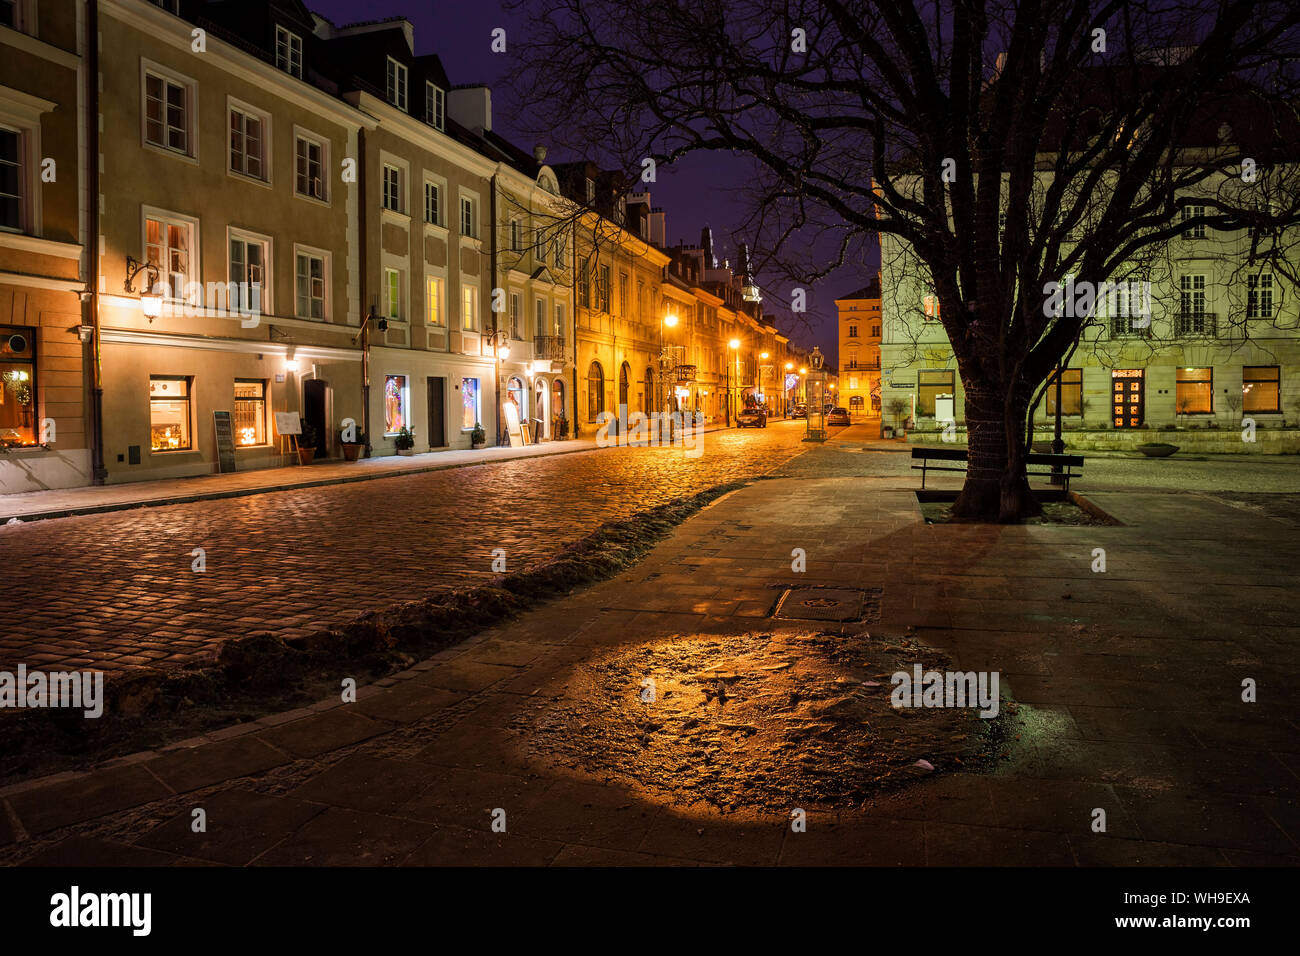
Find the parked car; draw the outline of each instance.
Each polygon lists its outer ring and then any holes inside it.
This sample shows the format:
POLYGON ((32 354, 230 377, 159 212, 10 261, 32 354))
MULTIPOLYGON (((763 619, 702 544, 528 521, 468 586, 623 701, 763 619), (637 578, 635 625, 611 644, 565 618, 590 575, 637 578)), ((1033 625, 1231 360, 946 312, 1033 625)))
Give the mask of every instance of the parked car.
POLYGON ((805 404, 800 403, 795 406, 792 412, 792 418, 807 418, 807 408, 805 404))
POLYGON ((767 418, 764 406, 748 406, 737 414, 736 421, 737 427, 755 427, 766 428, 767 418))
POLYGON ((834 407, 830 410, 826 424, 834 426, 841 425, 845 426, 850 425, 850 417, 848 411, 842 407, 834 407))

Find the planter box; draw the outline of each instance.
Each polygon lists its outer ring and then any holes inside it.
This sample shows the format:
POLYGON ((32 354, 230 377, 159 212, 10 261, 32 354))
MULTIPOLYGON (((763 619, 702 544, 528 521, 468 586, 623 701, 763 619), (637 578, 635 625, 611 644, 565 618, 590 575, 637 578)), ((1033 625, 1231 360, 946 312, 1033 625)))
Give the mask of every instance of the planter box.
POLYGON ((399 456, 408 457, 412 456, 416 454, 415 448, 410 448, 408 449, 397 449, 396 451, 399 456))
POLYGON ((356 443, 345 443, 342 445, 345 461, 354 461, 358 460, 364 448, 364 444, 356 443))
POLYGON ((301 465, 309 465, 314 461, 315 447, 299 447, 297 450, 299 460, 301 465))

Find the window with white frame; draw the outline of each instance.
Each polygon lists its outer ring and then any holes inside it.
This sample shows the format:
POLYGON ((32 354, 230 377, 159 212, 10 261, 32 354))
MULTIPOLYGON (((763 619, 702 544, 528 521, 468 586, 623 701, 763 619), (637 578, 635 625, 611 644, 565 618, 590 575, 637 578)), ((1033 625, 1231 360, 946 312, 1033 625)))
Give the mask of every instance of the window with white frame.
POLYGON ((296 164, 295 189, 297 195, 328 202, 328 182, 325 173, 328 163, 328 150, 324 140, 319 140, 299 132, 295 137, 295 160, 296 164))
POLYGON ((522 330, 522 297, 517 293, 511 293, 510 298, 510 333, 513 339, 520 339, 522 330))
POLYGON ((303 74, 303 42, 300 36, 282 27, 277 25, 276 30, 276 67, 300 79, 303 74))
POLYGON ((29 173, 26 157, 26 135, 24 131, 0 126, 0 230, 21 232, 29 227, 26 197, 29 187, 27 181, 29 173))
POLYGON ((271 260, 269 238, 231 228, 230 232, 228 281, 232 284, 230 293, 231 307, 253 312, 270 311, 269 298, 269 271, 271 260))
POLYGON ((479 290, 476 285, 465 283, 462 287, 462 329, 466 331, 477 331, 479 327, 478 307, 479 301, 479 290))
MULTIPOLYGON (((1206 206, 1197 204, 1183 204, 1181 218, 1183 222, 1205 215, 1206 206)), ((1183 228, 1182 237, 1186 239, 1199 239, 1206 237, 1206 227, 1203 222, 1183 228)))
POLYGON ((269 124, 266 115, 240 105, 232 104, 229 109, 229 167, 231 171, 260 180, 268 179, 269 166, 267 162, 268 128, 269 124))
POLYGON ((1274 315, 1274 292, 1273 275, 1269 273, 1260 273, 1247 276, 1247 319, 1272 319, 1274 315))
POLYGON ((426 123, 440 130, 444 130, 445 122, 445 91, 431 82, 426 82, 426 123))
POLYGON ((565 327, 565 305, 562 303, 556 303, 554 309, 555 325, 554 334, 558 336, 563 335, 565 327))
POLYGON ((153 68, 147 68, 144 73, 144 96, 145 140, 151 145, 187 156, 193 156, 194 99, 194 84, 177 76, 165 74, 153 68))
POLYGON ((460 226, 462 235, 471 238, 477 238, 476 204, 474 199, 463 195, 460 200, 461 216, 460 226))
POLYGON ((443 225, 443 209, 442 188, 440 184, 426 180, 424 187, 424 212, 425 222, 434 225, 443 225))
POLYGON ((546 334, 547 305, 545 300, 541 298, 535 298, 535 326, 534 335, 541 336, 546 334))
POLYGON ((426 320, 428 325, 436 327, 446 327, 444 298, 444 280, 437 276, 426 276, 426 320))
POLYGON ((395 165, 383 164, 383 191, 382 200, 384 208, 399 213, 404 212, 404 195, 403 170, 395 165))
POLYGON ((386 88, 388 101, 398 109, 405 111, 408 103, 407 88, 408 71, 406 66, 390 57, 387 60, 387 83, 386 88))
POLYGON ((197 278, 197 258, 194 253, 197 230, 197 220, 151 211, 145 215, 144 259, 158 268, 161 282, 167 286, 169 297, 175 300, 185 300, 185 285, 197 278))
POLYGON ((512 218, 510 222, 510 249, 514 252, 520 252, 522 249, 522 227, 520 221, 516 218, 512 218))
POLYGON ((310 319, 326 319, 328 304, 327 298, 329 277, 329 255, 323 252, 298 248, 296 252, 296 268, 295 283, 296 315, 301 318, 310 319))
POLYGON ((554 266, 558 269, 563 268, 566 260, 567 246, 564 234, 561 231, 556 237, 554 245, 554 255, 553 260, 554 266))
POLYGON ((1180 315, 1185 318, 1198 317, 1203 317, 1206 311, 1206 276, 1202 274, 1189 274, 1180 276, 1180 315))
POLYGON ((392 320, 400 320, 403 314, 402 309, 402 273, 399 269, 385 268, 385 315, 392 320))

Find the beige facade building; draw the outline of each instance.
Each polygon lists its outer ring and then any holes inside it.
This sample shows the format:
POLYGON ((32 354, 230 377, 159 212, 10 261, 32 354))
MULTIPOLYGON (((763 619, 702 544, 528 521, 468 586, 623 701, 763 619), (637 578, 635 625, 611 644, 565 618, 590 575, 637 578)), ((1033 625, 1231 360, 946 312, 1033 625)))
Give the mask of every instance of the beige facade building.
POLYGON ((878 276, 870 285, 835 300, 838 312, 839 404, 848 409, 854 420, 881 417, 880 368, 880 350, 882 331, 880 284, 878 276))

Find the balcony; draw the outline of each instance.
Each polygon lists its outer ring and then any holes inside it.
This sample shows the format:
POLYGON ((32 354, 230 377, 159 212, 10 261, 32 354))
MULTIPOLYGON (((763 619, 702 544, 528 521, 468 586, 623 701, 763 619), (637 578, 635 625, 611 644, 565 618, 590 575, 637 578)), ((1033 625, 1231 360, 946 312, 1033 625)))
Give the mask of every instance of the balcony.
POLYGON ((698 370, 698 366, 694 365, 679 365, 673 370, 678 384, 689 384, 697 381, 698 370))
POLYGON ((1194 313, 1182 313, 1175 317, 1175 327, 1176 335, 1180 337, 1207 336, 1212 337, 1216 336, 1217 320, 1217 313, 1196 312, 1194 313))
POLYGON ((556 362, 565 362, 565 340, 562 336, 544 335, 534 336, 534 359, 556 362))

